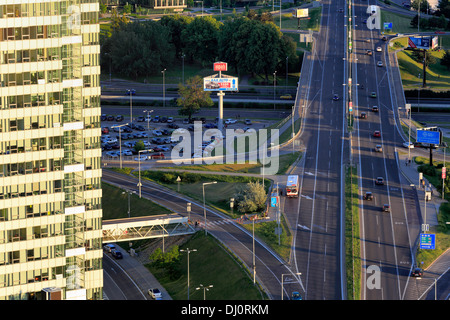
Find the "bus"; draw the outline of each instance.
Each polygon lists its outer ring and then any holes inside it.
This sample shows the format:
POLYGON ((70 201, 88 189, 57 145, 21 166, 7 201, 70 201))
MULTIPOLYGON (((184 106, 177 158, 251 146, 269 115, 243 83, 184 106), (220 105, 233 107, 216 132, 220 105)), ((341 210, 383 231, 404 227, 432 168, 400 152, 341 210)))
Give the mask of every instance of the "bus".
POLYGON ((286 186, 286 196, 289 197, 298 197, 299 193, 299 176, 297 175, 290 175, 289 177, 288 175, 286 186))

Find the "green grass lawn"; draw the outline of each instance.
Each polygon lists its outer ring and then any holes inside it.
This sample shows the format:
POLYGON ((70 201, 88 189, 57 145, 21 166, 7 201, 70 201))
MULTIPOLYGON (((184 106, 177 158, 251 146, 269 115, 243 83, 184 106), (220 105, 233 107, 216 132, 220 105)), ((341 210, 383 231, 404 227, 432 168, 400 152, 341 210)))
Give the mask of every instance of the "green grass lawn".
MULTIPOLYGON (((423 72, 423 65, 413 60, 411 51, 406 50, 397 53, 402 82, 405 89, 414 89, 422 84, 423 72), (418 78, 419 74, 422 74, 421 78, 418 78)), ((428 66, 427 71, 426 80, 427 86, 432 89, 449 90, 450 88, 450 71, 439 63, 444 53, 443 49, 440 51, 430 51, 429 53, 435 57, 436 63, 428 66)))
MULTIPOLYGON (((203 290, 195 290, 201 283, 205 286, 214 285, 206 293, 206 300, 263 300, 267 298, 252 281, 251 274, 231 253, 221 246, 219 242, 209 235, 206 237, 202 231, 197 233, 186 243, 179 248, 182 249, 195 249, 198 251, 189 253, 189 267, 190 288, 189 300, 203 300, 203 290)), ((187 282, 187 253, 180 253, 180 262, 177 268, 181 276, 175 279, 171 279, 164 268, 156 268, 150 264, 146 265, 174 300, 187 300, 188 285, 187 282)))
MULTIPOLYGON (((314 31, 318 31, 320 26, 320 21, 322 9, 321 7, 316 8, 309 8, 309 19, 304 19, 300 20, 300 24, 298 26, 298 19, 293 17, 292 13, 283 13, 281 19, 281 29, 306 30, 310 29, 314 31)), ((280 24, 279 14, 274 14, 273 19, 274 22, 279 28, 280 24)))
MULTIPOLYGON (((410 23, 412 19, 412 17, 395 13, 390 12, 385 10, 381 10, 381 28, 383 28, 383 23, 386 22, 392 22, 392 26, 393 26, 392 30, 388 31, 385 31, 386 34, 407 33, 416 32, 418 28, 413 28, 410 23)), ((383 31, 385 30, 380 30, 383 31)))
MULTIPOLYGON (((124 218, 128 218, 128 193, 123 189, 114 186, 104 182, 102 182, 102 200, 103 220, 107 220, 124 218)), ((173 212, 151 201, 144 198, 139 198, 138 194, 130 194, 130 216, 132 217, 156 215, 169 214, 173 213, 173 212)))

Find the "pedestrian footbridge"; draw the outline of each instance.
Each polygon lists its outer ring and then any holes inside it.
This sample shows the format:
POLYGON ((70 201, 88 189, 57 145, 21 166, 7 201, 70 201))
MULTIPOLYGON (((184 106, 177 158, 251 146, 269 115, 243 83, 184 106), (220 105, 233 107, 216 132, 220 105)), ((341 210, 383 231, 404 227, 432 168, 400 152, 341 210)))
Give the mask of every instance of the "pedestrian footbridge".
POLYGON ((156 238, 191 234, 195 233, 195 229, 188 223, 188 218, 184 217, 179 214, 171 214, 167 215, 148 216, 109 220, 104 220, 102 226, 104 243, 136 240, 152 238, 156 238))

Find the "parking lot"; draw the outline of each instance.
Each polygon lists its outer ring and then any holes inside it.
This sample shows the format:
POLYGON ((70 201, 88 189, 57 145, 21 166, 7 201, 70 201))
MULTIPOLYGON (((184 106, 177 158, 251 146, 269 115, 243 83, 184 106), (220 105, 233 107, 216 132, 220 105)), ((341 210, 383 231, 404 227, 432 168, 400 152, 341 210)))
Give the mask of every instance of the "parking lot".
MULTIPOLYGON (((189 132, 194 133, 194 121, 201 121, 203 133, 208 129, 212 129, 217 128, 217 118, 213 119, 200 117, 192 117, 190 123, 187 118, 154 115, 150 114, 141 116, 134 117, 134 121, 132 124, 128 123, 129 117, 123 115, 113 114, 101 114, 101 121, 102 134, 101 141, 104 160, 119 160, 120 156, 120 152, 122 152, 122 161, 142 161, 156 159, 170 159, 171 150, 175 146, 180 143, 179 139, 174 140, 170 139, 174 131, 181 133, 189 132), (136 143, 142 143, 141 148, 149 151, 136 152, 135 147, 136 143)), ((268 120, 228 118, 223 120, 224 129, 233 129, 242 134, 267 127, 277 121, 275 120, 268 120)), ((191 148, 192 152, 191 157, 201 157, 203 152, 205 156, 212 150, 217 142, 217 137, 213 137, 204 141, 198 146, 194 145, 194 139, 191 138, 192 143, 191 148)))

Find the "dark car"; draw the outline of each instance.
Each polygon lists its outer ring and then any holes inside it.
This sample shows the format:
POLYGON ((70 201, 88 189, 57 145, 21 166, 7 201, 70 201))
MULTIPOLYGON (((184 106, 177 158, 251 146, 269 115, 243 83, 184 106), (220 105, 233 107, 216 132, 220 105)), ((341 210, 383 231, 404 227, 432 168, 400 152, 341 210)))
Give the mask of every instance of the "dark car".
POLYGON ((335 101, 339 100, 339 96, 336 94, 334 94, 333 99, 333 101, 335 101))
POLYGON ((144 122, 145 119, 144 116, 140 116, 137 118, 137 122, 144 122))
POLYGON ((114 250, 111 252, 113 257, 117 259, 122 259, 123 257, 122 253, 120 251, 114 250))
POLYGON ((364 200, 373 200, 373 196, 372 192, 366 192, 364 196, 364 200))
POLYGON ((385 212, 390 212, 390 205, 388 204, 384 204, 382 208, 382 211, 385 212))
POLYGON ((379 110, 377 106, 373 106, 372 109, 373 112, 378 112, 379 110))
POLYGON ((365 112, 361 112, 360 117, 362 119, 366 119, 367 117, 367 113, 365 112))
POLYGON ((375 184, 378 185, 384 185, 384 181, 383 177, 377 177, 375 181, 375 184))
POLYGON ((115 119, 113 115, 108 115, 107 117, 107 121, 114 121, 114 119, 115 119))
POLYGON ((126 91, 126 95, 135 95, 136 93, 135 89, 129 89, 126 91))
POLYGON ((100 118, 101 121, 106 121, 107 119, 107 115, 106 114, 102 114, 100 118))
POLYGON ((411 273, 412 278, 413 277, 420 278, 423 276, 423 270, 420 268, 415 268, 411 273))
POLYGON ((120 122, 124 120, 124 119, 123 115, 117 115, 116 120, 118 122, 120 122))
POLYGON ((178 125, 174 123, 171 123, 167 126, 170 128, 174 129, 178 129, 180 127, 178 125))

